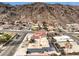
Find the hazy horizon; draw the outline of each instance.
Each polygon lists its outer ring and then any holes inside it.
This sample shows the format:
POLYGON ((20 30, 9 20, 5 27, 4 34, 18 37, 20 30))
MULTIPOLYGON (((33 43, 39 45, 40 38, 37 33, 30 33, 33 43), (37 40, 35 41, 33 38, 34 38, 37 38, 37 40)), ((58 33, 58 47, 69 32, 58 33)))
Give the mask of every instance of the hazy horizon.
MULTIPOLYGON (((70 5, 79 6, 79 2, 46 2, 44 3, 51 4, 57 4, 70 5)), ((2 2, 2 3, 14 5, 20 5, 27 4, 31 4, 35 2, 2 2)))

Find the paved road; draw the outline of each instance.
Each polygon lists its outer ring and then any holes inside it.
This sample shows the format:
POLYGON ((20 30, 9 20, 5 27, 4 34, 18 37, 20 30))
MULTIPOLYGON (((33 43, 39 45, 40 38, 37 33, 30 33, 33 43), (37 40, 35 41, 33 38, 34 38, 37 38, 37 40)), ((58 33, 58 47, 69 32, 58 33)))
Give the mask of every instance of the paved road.
POLYGON ((20 35, 22 36, 18 38, 19 39, 13 38, 13 41, 11 42, 7 45, 6 44, 6 49, 5 50, 1 52, 0 56, 12 56, 15 52, 17 48, 18 48, 20 44, 23 40, 25 36, 27 33, 21 33, 20 35))
POLYGON ((0 32, 17 32, 15 33, 21 32, 19 33, 24 32, 31 33, 33 31, 27 30, 14 30, 6 29, 2 29, 4 30, 0 30, 0 32))

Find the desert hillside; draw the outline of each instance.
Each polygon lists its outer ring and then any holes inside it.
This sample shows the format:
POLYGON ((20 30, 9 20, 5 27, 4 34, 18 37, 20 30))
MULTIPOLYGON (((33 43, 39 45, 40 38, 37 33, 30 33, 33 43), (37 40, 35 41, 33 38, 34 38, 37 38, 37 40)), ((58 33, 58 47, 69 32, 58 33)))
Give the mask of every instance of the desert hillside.
POLYGON ((7 22, 11 22, 14 23, 14 22, 19 20, 19 21, 23 22, 27 22, 34 21, 36 20, 41 22, 46 21, 47 23, 52 25, 55 26, 55 24, 61 25, 64 26, 69 23, 79 23, 79 6, 73 6, 65 5, 57 4, 53 4, 41 3, 37 2, 39 3, 34 3, 30 4, 13 6, 6 4, 0 3, 0 22, 4 22, 3 23, 7 21, 7 22))

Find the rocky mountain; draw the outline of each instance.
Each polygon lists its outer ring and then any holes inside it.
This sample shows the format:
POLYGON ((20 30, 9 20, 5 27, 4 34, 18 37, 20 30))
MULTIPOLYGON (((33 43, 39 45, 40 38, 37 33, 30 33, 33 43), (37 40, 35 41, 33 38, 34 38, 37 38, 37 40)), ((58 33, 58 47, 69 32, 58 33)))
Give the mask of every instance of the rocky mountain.
POLYGON ((50 4, 38 2, 39 3, 34 3, 30 4, 26 5, 28 4, 24 5, 19 5, 15 6, 7 5, 3 4, 2 6, 0 3, 0 21, 6 22, 4 21, 11 22, 18 21, 18 20, 22 22, 28 22, 37 20, 38 21, 43 22, 43 21, 47 22, 47 23, 52 25, 55 26, 60 25, 64 26, 69 23, 79 23, 79 6, 71 6, 67 5, 55 4, 50 4))

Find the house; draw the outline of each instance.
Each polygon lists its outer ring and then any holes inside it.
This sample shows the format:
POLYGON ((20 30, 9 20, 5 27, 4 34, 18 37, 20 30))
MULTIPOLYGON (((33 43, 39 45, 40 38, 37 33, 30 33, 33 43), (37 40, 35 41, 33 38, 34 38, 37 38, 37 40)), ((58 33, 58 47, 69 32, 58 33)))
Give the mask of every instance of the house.
POLYGON ((29 43, 27 50, 27 54, 31 53, 44 53, 44 51, 48 52, 50 50, 50 46, 48 41, 46 37, 44 36, 45 37, 35 38, 34 37, 35 42, 29 43), (28 52, 29 52, 30 53, 28 53, 28 52))
MULTIPOLYGON (((74 53, 72 52, 79 53, 79 45, 77 44, 78 43, 73 40, 75 39, 71 39, 69 36, 65 35, 61 35, 63 36, 57 36, 53 37, 56 41, 56 42, 60 47, 62 49, 63 49, 65 54, 72 53, 70 54, 74 53)), ((58 48, 58 49, 59 49, 60 48, 58 48)))
POLYGON ((75 23, 71 24, 67 24, 66 26, 66 30, 70 32, 78 32, 79 30, 79 24, 75 23))

